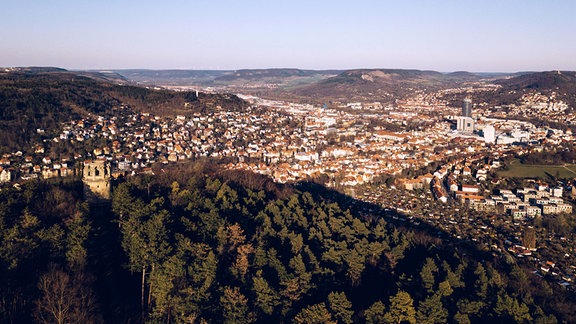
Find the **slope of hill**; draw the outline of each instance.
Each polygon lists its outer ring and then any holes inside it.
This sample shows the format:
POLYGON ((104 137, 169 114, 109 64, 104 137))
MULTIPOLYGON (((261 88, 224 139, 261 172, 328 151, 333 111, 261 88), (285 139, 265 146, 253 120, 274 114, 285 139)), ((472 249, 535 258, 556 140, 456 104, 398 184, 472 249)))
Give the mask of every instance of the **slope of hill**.
POLYGON ((457 85, 468 82, 475 82, 480 80, 481 76, 468 72, 461 71, 447 74, 433 71, 390 69, 322 70, 306 70, 286 68, 273 68, 269 69, 247 69, 232 71, 159 70, 116 70, 116 72, 131 81, 142 84, 146 84, 209 87, 215 87, 235 92, 249 93, 266 97, 284 98, 319 99, 326 100, 349 99, 362 100, 368 97, 383 101, 387 101, 404 97, 411 94, 415 91, 424 91, 436 90, 457 85))
POLYGON ((336 76, 311 85, 304 86, 294 90, 293 92, 298 95, 323 98, 345 99, 343 98, 360 100, 370 96, 373 100, 388 101, 408 95, 412 95, 415 91, 434 90, 448 86, 462 78, 458 75, 452 76, 433 71, 408 70, 390 69, 363 69, 359 70, 352 70, 346 71, 336 76))
POLYGON ((106 76, 93 74, 90 77, 62 70, 30 69, 17 69, 13 71, 0 72, 0 124, 2 131, 0 146, 3 150, 25 150, 44 136, 35 131, 42 128, 47 135, 63 122, 90 114, 102 115, 112 113, 115 107, 126 105, 135 110, 149 112, 160 115, 190 114, 201 111, 206 111, 220 107, 232 110, 244 109, 247 104, 236 96, 221 94, 201 94, 197 97, 194 92, 176 92, 164 90, 154 90, 140 87, 114 84, 96 79, 106 76))
POLYGON ((540 72, 525 74, 497 81, 495 83, 502 85, 502 93, 515 93, 520 94, 538 92, 548 96, 554 95, 557 98, 567 103, 572 109, 576 108, 576 72, 572 71, 548 71, 544 72, 540 72))
POLYGON ((121 75, 131 81, 140 84, 152 84, 156 85, 210 87, 216 87, 228 89, 236 91, 247 89, 256 90, 275 88, 290 88, 298 85, 311 84, 336 75, 342 71, 330 70, 306 70, 283 68, 274 68, 270 69, 245 69, 232 71, 222 70, 116 70, 115 72, 121 75))
POLYGON ((135 323, 154 322, 169 323, 198 322, 231 323, 473 323, 570 323, 575 321, 573 293, 557 285, 552 285, 510 262, 452 240, 443 240, 423 230, 393 223, 379 207, 360 202, 352 209, 343 204, 354 199, 305 182, 296 187, 277 185, 261 175, 226 173, 196 164, 179 165, 148 179, 135 177, 115 186, 111 204, 89 209, 82 200, 82 183, 26 183, 21 190, 10 188, 0 191, 0 222, 6 230, 0 231, 0 322, 50 322, 59 306, 68 306, 69 311, 60 315, 65 323, 135 323))
POLYGON ((215 79, 213 83, 214 85, 240 92, 248 92, 256 95, 268 97, 269 96, 274 97, 283 92, 302 86, 315 84, 329 78, 337 75, 340 71, 326 70, 315 70, 283 69, 260 69, 258 70, 238 70, 231 74, 224 75, 215 79))
POLYGON ((502 106, 512 104, 521 104, 521 98, 526 94, 540 93, 546 96, 554 96, 556 100, 561 100, 565 102, 573 109, 576 105, 576 72, 570 71, 549 71, 545 72, 522 72, 511 75, 492 76, 492 83, 502 86, 494 91, 477 92, 470 94, 462 93, 448 94, 443 98, 449 101, 451 106, 459 106, 464 96, 470 96, 474 102, 481 103, 485 103, 489 106, 502 106))
MULTIPOLYGON (((359 69, 342 71, 334 70, 315 70, 281 69, 249 69, 233 71, 149 70, 124 70, 116 71, 130 81, 146 84, 181 85, 218 88, 233 92, 246 93, 264 97, 291 100, 301 100, 309 102, 344 101, 370 101, 392 102, 396 99, 404 99, 418 92, 428 92, 451 88, 474 86, 495 82, 503 87, 495 93, 488 91, 475 94, 474 102, 485 102, 491 105, 503 105, 516 102, 524 93, 536 91, 548 94, 555 92, 561 98, 572 105, 576 105, 576 77, 574 72, 529 72, 507 73, 473 73, 462 71, 443 73, 432 71, 393 69, 359 69)), ((464 95, 448 95, 448 100, 458 106, 464 95)))
POLYGON ((79 75, 94 79, 100 81, 108 82, 123 85, 131 82, 123 76, 115 72, 111 71, 77 71, 73 72, 79 75))
POLYGON ((501 85, 508 90, 515 90, 517 91, 534 89, 535 90, 556 91, 560 93, 572 93, 576 92, 576 72, 570 71, 548 71, 546 72, 539 72, 526 74, 496 81, 496 83, 501 85))
POLYGON ((457 71, 455 72, 447 73, 445 77, 457 80, 477 80, 481 77, 478 75, 470 72, 464 71, 457 71))
POLYGON ((234 71, 233 73, 227 74, 216 78, 215 81, 231 81, 240 79, 244 79, 248 80, 252 79, 275 78, 304 77, 309 77, 317 75, 332 75, 337 74, 341 71, 331 70, 310 70, 290 69, 286 68, 284 69, 281 68, 277 69, 250 69, 234 71))
POLYGON ((211 84, 216 78, 233 73, 232 71, 220 70, 157 70, 135 69, 129 69, 125 70, 113 70, 127 79, 140 84, 170 85, 177 86, 206 85, 211 84))

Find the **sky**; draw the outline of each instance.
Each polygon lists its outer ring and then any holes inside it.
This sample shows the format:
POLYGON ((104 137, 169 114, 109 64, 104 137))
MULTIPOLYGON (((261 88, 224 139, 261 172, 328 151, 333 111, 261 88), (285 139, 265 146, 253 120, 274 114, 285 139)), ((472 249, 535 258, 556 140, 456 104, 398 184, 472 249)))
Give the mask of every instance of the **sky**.
POLYGON ((0 3, 0 66, 54 66, 69 69, 209 69, 230 70, 256 68, 344 69, 365 68, 398 68, 442 71, 501 72, 564 70, 576 71, 576 0, 365 0, 344 1, 340 0, 138 0, 6 0, 0 3))

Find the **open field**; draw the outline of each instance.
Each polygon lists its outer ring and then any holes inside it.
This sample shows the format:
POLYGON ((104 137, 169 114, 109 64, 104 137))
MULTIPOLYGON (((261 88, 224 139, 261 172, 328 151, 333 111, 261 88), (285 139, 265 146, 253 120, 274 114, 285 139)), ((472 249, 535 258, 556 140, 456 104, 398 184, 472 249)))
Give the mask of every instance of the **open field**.
POLYGON ((511 163, 509 170, 498 171, 497 174, 501 177, 535 178, 547 178, 554 177, 558 174, 560 178, 576 178, 576 164, 554 165, 527 165, 521 164, 517 159, 511 163))

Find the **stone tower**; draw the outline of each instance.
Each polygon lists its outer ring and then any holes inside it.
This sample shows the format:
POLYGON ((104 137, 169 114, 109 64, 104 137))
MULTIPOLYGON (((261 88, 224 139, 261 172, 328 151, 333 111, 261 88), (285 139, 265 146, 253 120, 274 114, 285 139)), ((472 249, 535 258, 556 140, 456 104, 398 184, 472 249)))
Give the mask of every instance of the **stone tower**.
POLYGON ((110 167, 105 160, 96 160, 92 161, 88 160, 84 162, 83 169, 83 179, 85 196, 91 200, 100 200, 104 199, 106 200, 110 199, 111 194, 110 183, 111 172, 110 167))

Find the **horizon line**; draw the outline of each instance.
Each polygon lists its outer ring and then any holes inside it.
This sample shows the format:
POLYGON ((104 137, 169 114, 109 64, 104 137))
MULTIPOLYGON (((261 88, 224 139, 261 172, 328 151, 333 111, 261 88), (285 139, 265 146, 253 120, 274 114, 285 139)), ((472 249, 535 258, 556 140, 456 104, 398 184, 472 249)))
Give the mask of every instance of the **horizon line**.
POLYGON ((407 68, 392 68, 388 67, 370 68, 366 67, 348 68, 324 68, 320 69, 312 68, 284 67, 252 68, 223 69, 217 68, 148 68, 67 68, 56 66, 48 66, 32 65, 30 66, 10 66, 0 67, 2 69, 15 69, 38 68, 46 68, 61 69, 72 72, 84 71, 89 72, 102 72, 125 71, 131 70, 154 71, 216 71, 227 72, 251 70, 290 70, 313 71, 337 71, 341 72, 359 70, 398 70, 411 71, 436 72, 445 74, 463 72, 467 73, 492 74, 504 74, 527 73, 550 72, 576 72, 569 70, 554 69, 538 70, 497 71, 474 71, 464 70, 444 71, 429 69, 407 68))

